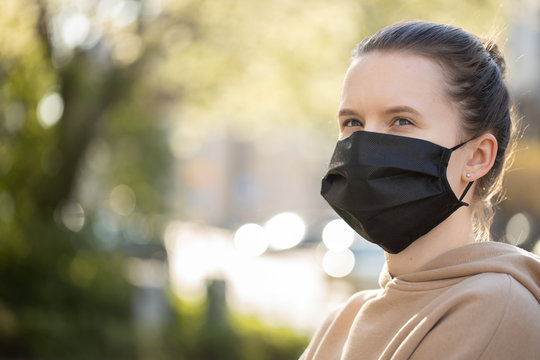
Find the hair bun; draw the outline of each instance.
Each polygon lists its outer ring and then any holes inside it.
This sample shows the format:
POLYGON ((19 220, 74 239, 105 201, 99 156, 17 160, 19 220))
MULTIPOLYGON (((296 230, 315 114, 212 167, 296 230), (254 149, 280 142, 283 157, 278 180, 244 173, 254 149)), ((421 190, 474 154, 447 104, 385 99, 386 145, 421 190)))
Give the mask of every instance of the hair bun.
POLYGON ((503 78, 505 75, 506 67, 506 63, 504 57, 502 53, 499 49, 496 43, 492 40, 483 40, 482 42, 489 56, 495 63, 499 69, 503 78))

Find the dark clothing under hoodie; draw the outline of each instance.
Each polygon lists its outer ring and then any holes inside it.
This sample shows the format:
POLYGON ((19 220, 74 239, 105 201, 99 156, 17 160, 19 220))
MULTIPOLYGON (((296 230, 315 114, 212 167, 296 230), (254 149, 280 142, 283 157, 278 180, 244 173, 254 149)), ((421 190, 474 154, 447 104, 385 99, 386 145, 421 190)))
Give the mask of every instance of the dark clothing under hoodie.
POLYGON ((300 360, 421 359, 483 359, 487 360, 540 359, 540 261, 537 256, 513 246, 501 243, 483 242, 468 245, 446 252, 421 267, 418 271, 393 278, 384 268, 379 279, 381 289, 362 291, 353 296, 341 307, 332 313, 316 333, 300 360))

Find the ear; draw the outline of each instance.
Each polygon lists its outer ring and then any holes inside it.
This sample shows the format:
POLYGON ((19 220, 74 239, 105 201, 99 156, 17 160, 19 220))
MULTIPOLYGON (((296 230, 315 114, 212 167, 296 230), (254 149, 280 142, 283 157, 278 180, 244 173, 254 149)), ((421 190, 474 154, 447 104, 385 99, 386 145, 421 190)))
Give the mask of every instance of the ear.
POLYGON ((470 152, 467 158, 465 169, 466 173, 462 175, 464 180, 469 181, 476 180, 487 174, 494 164, 498 148, 498 144, 494 135, 490 133, 486 133, 472 140, 469 147, 470 152), (469 178, 466 174, 470 174, 469 178))

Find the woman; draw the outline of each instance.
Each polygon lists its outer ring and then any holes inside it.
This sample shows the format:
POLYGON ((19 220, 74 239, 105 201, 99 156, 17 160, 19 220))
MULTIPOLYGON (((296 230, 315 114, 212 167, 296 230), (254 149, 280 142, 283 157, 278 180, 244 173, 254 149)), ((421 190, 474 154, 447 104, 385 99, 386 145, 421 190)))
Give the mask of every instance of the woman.
POLYGON ((512 135, 509 98, 503 78, 505 68, 503 58, 496 46, 452 26, 422 22, 406 22, 390 26, 359 43, 344 81, 339 112, 339 139, 320 193, 344 220, 362 236, 385 249, 386 265, 381 274, 379 290, 359 292, 330 316, 316 334, 300 359, 540 359, 540 263, 537 257, 510 245, 485 241, 488 237, 493 201, 500 190, 505 161, 512 135))

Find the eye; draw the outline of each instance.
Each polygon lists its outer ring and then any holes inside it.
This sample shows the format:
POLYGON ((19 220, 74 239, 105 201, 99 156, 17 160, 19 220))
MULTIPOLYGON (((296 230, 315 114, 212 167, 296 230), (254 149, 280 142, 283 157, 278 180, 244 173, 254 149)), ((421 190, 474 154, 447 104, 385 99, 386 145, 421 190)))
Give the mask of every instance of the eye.
POLYGON ((344 127, 363 127, 363 123, 356 119, 348 119, 344 121, 343 126, 344 127))
POLYGON ((413 124, 409 119, 403 118, 396 118, 393 122, 394 125, 399 126, 404 126, 413 125, 413 124))

